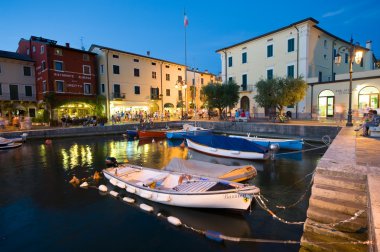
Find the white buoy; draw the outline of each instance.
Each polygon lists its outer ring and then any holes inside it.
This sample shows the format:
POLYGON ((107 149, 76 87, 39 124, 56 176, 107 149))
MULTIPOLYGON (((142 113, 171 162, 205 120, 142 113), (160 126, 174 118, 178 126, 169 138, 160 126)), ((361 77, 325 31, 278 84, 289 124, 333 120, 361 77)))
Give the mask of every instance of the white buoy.
POLYGON ((108 188, 104 185, 100 185, 98 189, 103 192, 107 192, 108 188))
POLYGON ((126 184, 122 182, 117 182, 117 186, 122 189, 125 189, 126 188, 126 184))
POLYGON ((140 208, 145 211, 149 212, 153 212, 154 208, 153 210, 153 207, 150 206, 145 204, 140 204, 140 208))
POLYGON ((124 201, 128 203, 134 203, 135 201, 135 199, 127 197, 124 197, 123 200, 124 201))
POLYGON ((178 226, 182 225, 182 223, 178 218, 171 216, 170 215, 167 219, 169 223, 174 224, 172 225, 178 226))
POLYGON ((120 194, 117 192, 112 190, 112 191, 109 192, 109 194, 115 197, 116 197, 120 194))
POLYGON ((112 185, 116 186, 118 182, 116 179, 112 178, 109 180, 112 185))
POLYGON ((154 137, 152 140, 152 143, 156 142, 155 141, 154 137))
POLYGON ((83 182, 80 186, 82 188, 86 188, 90 185, 86 182, 83 182))

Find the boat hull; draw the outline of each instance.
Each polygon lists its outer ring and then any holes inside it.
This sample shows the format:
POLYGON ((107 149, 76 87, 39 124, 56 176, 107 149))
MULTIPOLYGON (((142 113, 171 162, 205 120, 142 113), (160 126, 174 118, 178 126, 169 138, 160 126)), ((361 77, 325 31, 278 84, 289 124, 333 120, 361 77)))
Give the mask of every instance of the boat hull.
POLYGON ((294 139, 282 139, 264 138, 260 138, 243 136, 239 136, 231 135, 230 137, 240 138, 248 140, 257 144, 261 146, 269 148, 268 147, 272 144, 278 144, 278 145, 280 149, 295 150, 302 150, 303 148, 303 142, 302 140, 294 139))
POLYGON ((169 139, 183 139, 187 137, 185 136, 198 136, 211 134, 211 130, 207 129, 202 129, 204 130, 184 131, 186 130, 173 131, 169 131, 166 133, 166 137, 169 139))
POLYGON ((194 142, 189 139, 186 139, 188 147, 188 148, 193 149, 206 154, 218 156, 222 157, 226 157, 242 159, 249 159, 251 160, 256 159, 260 160, 269 158, 269 153, 265 153, 251 152, 244 151, 230 150, 211 147, 194 142))
POLYGON ((140 139, 145 138, 165 138, 166 136, 166 131, 159 131, 161 130, 153 131, 147 131, 141 130, 143 131, 138 131, 138 136, 140 139))
MULTIPOLYGON (((119 176, 114 174, 112 169, 117 169, 115 168, 109 168, 103 171, 106 178, 113 184, 125 189, 128 192, 149 200, 152 201, 168 205, 192 208, 208 208, 227 209, 246 210, 250 207, 253 197, 253 195, 259 193, 259 189, 254 186, 249 186, 237 189, 233 189, 217 191, 206 191, 198 192, 167 190, 162 191, 159 189, 155 189, 148 186, 140 185, 137 183, 132 183, 125 179, 123 179, 123 175, 119 176)), ((228 181, 224 183, 229 183, 228 181)), ((184 184, 185 186, 189 184, 184 184)))

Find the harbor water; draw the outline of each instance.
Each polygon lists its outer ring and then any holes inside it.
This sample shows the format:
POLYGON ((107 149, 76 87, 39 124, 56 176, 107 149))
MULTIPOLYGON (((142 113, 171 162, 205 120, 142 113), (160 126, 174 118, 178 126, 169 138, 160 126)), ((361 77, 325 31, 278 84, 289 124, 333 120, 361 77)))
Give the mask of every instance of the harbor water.
MULTIPOLYGON (((129 141, 122 136, 101 136, 54 139, 48 144, 43 139, 29 141, 19 148, 0 152, 0 251, 153 251, 157 250, 168 251, 299 251, 299 244, 285 244, 281 242, 289 240, 300 241, 303 226, 291 223, 305 220, 312 176, 317 163, 326 149, 306 144, 306 151, 294 153, 283 152, 275 156, 274 160, 258 161, 248 161, 208 156, 179 146, 181 142, 162 140, 129 141), (284 221, 278 220, 257 204, 253 203, 250 211, 241 212, 207 209, 188 209, 158 204, 130 195, 138 201, 134 204, 129 204, 109 195, 104 195, 94 188, 83 189, 68 183, 74 175, 80 179, 88 178, 105 167, 105 159, 110 156, 114 157, 119 161, 154 168, 162 168, 174 157, 234 165, 252 164, 258 171, 256 178, 246 181, 259 187, 269 209, 284 221), (207 238, 203 232, 211 230, 232 237, 245 238, 242 242, 225 241, 219 242, 207 238), (163 216, 173 216, 179 218, 184 225, 177 227, 169 223, 163 216), (154 207, 153 213, 146 212, 137 207, 141 202, 154 207), (274 243, 261 242, 257 239, 278 241, 274 243), (284 209, 277 206, 286 206, 284 209)), ((113 188, 104 179, 99 182, 113 188)))

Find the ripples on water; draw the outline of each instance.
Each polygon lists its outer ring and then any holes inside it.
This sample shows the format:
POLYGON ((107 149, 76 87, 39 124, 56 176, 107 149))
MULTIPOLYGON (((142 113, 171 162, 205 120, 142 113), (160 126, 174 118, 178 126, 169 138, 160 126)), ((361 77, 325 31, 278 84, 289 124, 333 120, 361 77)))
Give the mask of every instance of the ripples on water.
MULTIPOLYGON (((218 231, 226 235, 239 237, 284 240, 299 240, 302 234, 302 226, 288 225, 275 220, 271 216, 256 205, 252 205, 252 212, 241 213, 222 211, 179 208, 138 200, 153 206, 156 214, 151 214, 144 212, 134 205, 129 205, 109 196, 101 196, 97 190, 73 188, 68 182, 74 175, 80 178, 86 178, 105 167, 104 161, 107 156, 116 157, 118 161, 155 168, 162 168, 174 157, 191 158, 209 162, 233 165, 253 164, 258 171, 258 176, 248 182, 260 186, 262 194, 269 200, 268 206, 275 211, 275 205, 287 205, 297 201, 309 185, 311 176, 304 178, 314 170, 317 162, 326 149, 320 149, 315 151, 288 155, 281 155, 275 160, 259 161, 255 162, 233 159, 212 157, 178 146, 182 141, 170 141, 162 140, 128 141, 122 137, 93 137, 54 139, 52 145, 45 145, 43 140, 30 141, 17 149, 0 152, 0 219, 0 251, 87 251, 97 251, 122 249, 129 251, 145 251, 155 249, 171 251, 298 251, 299 246, 283 244, 214 242, 197 233, 182 227, 178 228, 155 216, 158 212, 178 217, 184 223, 197 229, 218 231)), ((294 208, 283 210, 276 210, 277 215, 291 221, 305 221, 309 194, 294 208)))

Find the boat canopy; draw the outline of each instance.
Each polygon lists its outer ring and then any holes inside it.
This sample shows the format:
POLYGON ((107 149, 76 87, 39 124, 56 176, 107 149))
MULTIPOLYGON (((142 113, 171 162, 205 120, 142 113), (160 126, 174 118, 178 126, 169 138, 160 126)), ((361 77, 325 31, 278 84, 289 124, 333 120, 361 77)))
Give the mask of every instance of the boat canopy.
POLYGON ((236 138, 232 138, 227 136, 217 135, 207 135, 203 136, 186 136, 188 139, 196 143, 218 149, 232 150, 249 152, 266 153, 270 150, 269 149, 252 142, 245 139, 236 138))

